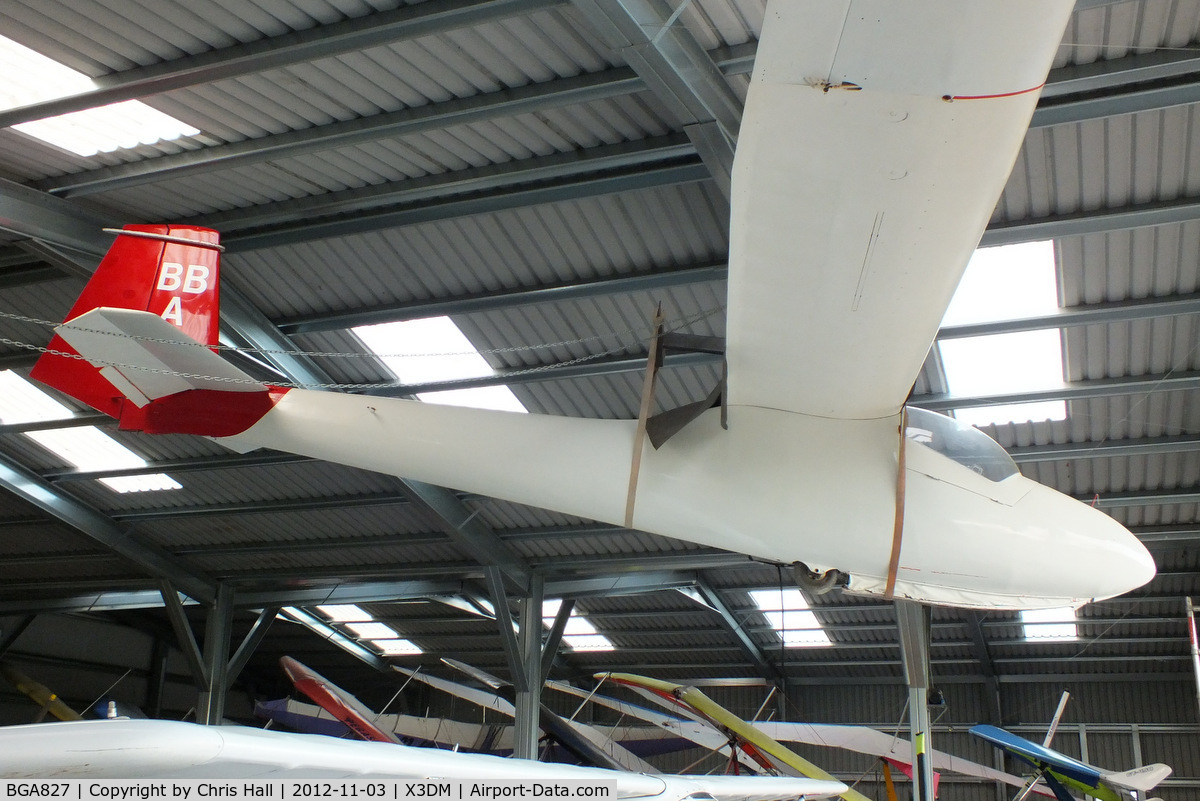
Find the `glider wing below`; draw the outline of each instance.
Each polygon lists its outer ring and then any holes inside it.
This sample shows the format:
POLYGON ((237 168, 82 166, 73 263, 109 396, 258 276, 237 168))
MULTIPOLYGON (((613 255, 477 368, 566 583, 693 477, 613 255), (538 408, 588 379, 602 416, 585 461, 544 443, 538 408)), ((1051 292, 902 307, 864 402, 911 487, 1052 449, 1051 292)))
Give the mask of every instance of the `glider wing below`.
POLYGON ((1059 801, 1073 801, 1066 787, 1076 789, 1102 801, 1120 801, 1124 798, 1141 799, 1172 773, 1172 767, 1159 763, 1148 765, 1121 772, 1106 771, 991 725, 982 724, 972 727, 969 731, 1036 769, 1034 778, 1041 777, 1054 792, 1059 801))
POLYGON ((324 778, 430 780, 476 782, 607 782, 616 788, 616 798, 673 801, 696 797, 710 797, 716 801, 779 800, 828 797, 844 788, 842 783, 780 777, 649 776, 642 774, 371 742, 341 740, 319 735, 292 734, 239 727, 204 726, 188 723, 151 720, 101 720, 0 727, 0 778, 130 778, 221 779, 324 778))
POLYGON ((355 697, 319 674, 291 657, 285 656, 280 658, 280 665, 295 687, 311 699, 364 740, 401 744, 399 738, 394 733, 376 724, 376 715, 355 697))
MULTIPOLYGON (((539 704, 539 727, 569 752, 589 764, 616 769, 647 773, 658 773, 657 769, 619 744, 592 728, 561 717, 544 704, 539 704)), ((485 709, 494 710, 509 717, 516 716, 511 694, 505 697, 506 690, 512 692, 511 684, 492 677, 498 685, 495 694, 464 686, 460 684, 394 665, 394 670, 413 679, 478 705, 485 709)))
MULTIPOLYGON (((697 688, 629 674, 609 673, 596 676, 621 685, 651 693, 676 705, 688 709, 701 717, 734 742, 763 768, 788 775, 800 775, 822 780, 835 780, 833 776, 814 764, 796 754, 766 734, 714 702, 697 688)), ((863 794, 850 787, 837 794, 846 801, 870 801, 863 794)))

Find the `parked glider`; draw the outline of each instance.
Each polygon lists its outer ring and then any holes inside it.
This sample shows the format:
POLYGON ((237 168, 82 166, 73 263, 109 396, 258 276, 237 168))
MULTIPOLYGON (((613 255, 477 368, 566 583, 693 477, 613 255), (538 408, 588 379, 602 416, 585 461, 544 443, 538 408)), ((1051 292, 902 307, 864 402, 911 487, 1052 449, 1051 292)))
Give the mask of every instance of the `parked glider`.
POLYGON ((577 766, 545 763, 374 742, 340 740, 318 735, 293 734, 237 727, 150 720, 102 720, 0 727, 0 778, 106 778, 241 779, 306 778, 388 779, 487 782, 611 782, 618 798, 672 801, 705 796, 719 801, 820 798, 839 792, 844 784, 783 777, 723 777, 648 775, 577 766))
MULTIPOLYGON (((539 727, 548 737, 585 764, 617 770, 628 770, 647 773, 659 773, 657 769, 628 750, 590 727, 564 719, 544 704, 540 702, 538 712, 539 727)), ((492 692, 477 690, 399 666, 393 665, 392 669, 401 674, 509 717, 515 717, 515 688, 508 682, 478 669, 450 660, 443 660, 455 666, 465 668, 491 688, 492 692)))
MULTIPOLYGON (((1025 787, 1032 787, 1039 779, 1044 781, 1059 801, 1074 801, 1067 788, 1078 790, 1101 801, 1123 801, 1128 798, 1137 801, 1158 801, 1145 798, 1146 794, 1157 786, 1172 773, 1172 768, 1162 763, 1148 765, 1121 772, 1108 771, 1088 764, 994 726, 983 724, 972 727, 969 731, 1033 767, 1035 772, 1025 787)), ((1027 792, 1023 791, 1016 796, 1016 801, 1025 797, 1027 792)))
POLYGON ((3 677, 40 707, 41 711, 38 722, 48 713, 61 721, 83 720, 82 716, 59 698, 57 694, 44 685, 24 674, 8 662, 0 661, 0 673, 3 677))
POLYGON ((967 607, 1014 609, 1074 605, 1127 592, 1154 577, 1154 560, 1134 536, 1106 515, 1023 476, 999 445, 974 429, 904 405, 954 290, 1005 185, 1074 0, 929 0, 915 5, 876 0, 773 0, 766 12, 737 142, 731 205, 724 409, 708 409, 659 448, 643 451, 640 422, 518 414, 263 385, 202 346, 217 343, 218 234, 212 230, 176 225, 126 226, 33 372, 34 377, 120 420, 122 429, 207 435, 240 452, 267 447, 407 477, 797 565, 798 581, 821 589, 848 582, 849 591, 967 607))
MULTIPOLYGON (((356 697, 293 658, 285 656, 280 659, 281 667, 298 689, 362 739, 398 744, 402 742, 395 731, 382 723, 381 717, 361 703, 356 697)), ((540 710, 539 722, 543 731, 584 764, 614 770, 630 770, 656 774, 656 769, 613 743, 605 743, 598 733, 586 731, 586 727, 565 721, 543 705, 540 710)), ((470 698, 475 702, 511 717, 514 713, 513 700, 493 693, 474 691, 479 696, 470 698)), ((399 672, 441 689, 446 689, 439 681, 396 666, 399 672)), ((500 687, 505 684, 496 679, 500 687)))
MULTIPOLYGON (((879 757, 909 774, 915 759, 912 743, 865 726, 745 721, 719 705, 697 688, 630 674, 606 673, 597 675, 598 679, 624 686, 668 708, 706 721, 714 733, 751 758, 757 765, 770 771, 816 778, 830 777, 828 773, 798 755, 779 741, 799 742, 805 744, 839 748, 879 757)), ((929 755, 931 768, 1022 787, 1026 782, 1020 777, 936 750, 929 755)), ((645 716, 640 708, 618 702, 623 713, 656 722, 655 713, 645 716)), ((861 801, 865 796, 849 788, 841 797, 848 800, 861 801)), ((589 694, 597 703, 608 704, 611 700, 595 694, 589 694)), ((681 727, 680 732, 691 731, 693 727, 681 727)), ((708 743, 697 740, 698 744, 712 747, 708 743)))
POLYGON ((291 657, 285 656, 280 658, 280 665, 294 686, 362 739, 371 741, 401 744, 401 740, 391 731, 378 725, 376 721, 377 716, 354 696, 319 674, 291 657))

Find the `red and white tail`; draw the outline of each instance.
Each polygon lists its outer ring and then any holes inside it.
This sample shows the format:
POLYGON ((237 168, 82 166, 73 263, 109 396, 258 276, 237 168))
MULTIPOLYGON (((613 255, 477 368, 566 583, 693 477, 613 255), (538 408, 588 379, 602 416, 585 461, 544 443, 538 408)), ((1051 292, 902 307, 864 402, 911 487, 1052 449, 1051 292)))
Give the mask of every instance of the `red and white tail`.
MULTIPOLYGON (((66 318, 67 323, 97 308, 129 309, 152 312, 198 342, 214 346, 218 340, 218 308, 219 233, 210 229, 178 225, 128 225, 122 230, 66 318)), ((37 361, 31 376, 115 418, 120 418, 126 397, 91 362, 47 352, 37 361)), ((51 351, 80 355, 73 346, 56 333, 49 346, 51 351)))
POLYGON ((218 234, 213 230, 189 226, 141 225, 124 228, 62 325, 32 371, 31 376, 119 420, 121 429, 165 433, 187 433, 221 437, 240 433, 267 413, 286 390, 268 388, 217 355, 212 348, 218 341, 218 234))

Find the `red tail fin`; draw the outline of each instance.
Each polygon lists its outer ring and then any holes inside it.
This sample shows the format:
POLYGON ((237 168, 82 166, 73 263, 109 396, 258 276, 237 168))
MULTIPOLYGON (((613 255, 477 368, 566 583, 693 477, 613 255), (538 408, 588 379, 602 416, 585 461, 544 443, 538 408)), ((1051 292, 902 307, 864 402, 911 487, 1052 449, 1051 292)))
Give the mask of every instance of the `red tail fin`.
MULTIPOLYGON (((178 327, 192 339, 214 346, 219 339, 218 296, 219 234, 211 229, 178 225, 128 225, 121 231, 67 317, 68 321, 97 307, 133 309, 152 312, 178 327)), ((31 372, 31 376, 115 418, 120 418, 124 398, 100 373, 98 369, 85 361, 48 353, 41 357, 31 372)), ((72 347, 56 335, 51 339, 50 350, 78 355, 72 347)))

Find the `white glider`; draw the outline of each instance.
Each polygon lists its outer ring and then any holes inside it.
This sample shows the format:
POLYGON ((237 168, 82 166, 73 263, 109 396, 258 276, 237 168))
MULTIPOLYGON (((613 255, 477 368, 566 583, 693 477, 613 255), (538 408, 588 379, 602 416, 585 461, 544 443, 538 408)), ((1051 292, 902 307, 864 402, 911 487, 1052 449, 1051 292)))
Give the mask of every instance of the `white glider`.
POLYGON ((516 414, 258 384, 202 346, 216 343, 217 234, 188 226, 127 226, 51 344, 54 350, 80 353, 86 362, 46 354, 33 376, 120 419, 122 428, 211 436, 239 452, 266 446, 612 523, 635 528, 798 567, 800 580, 848 582, 847 591, 939 604, 1002 609, 1071 606, 1132 591, 1155 576, 1154 560, 1135 537, 1106 515, 1022 476, 1001 448, 978 431, 904 405, 956 285, 1004 186, 1074 3, 1070 0, 925 0, 771 0, 766 13, 737 146, 733 178, 727 333, 727 430, 714 408, 642 458, 638 422, 516 414))

